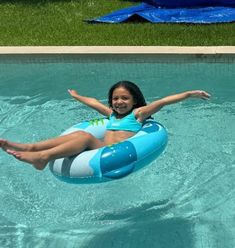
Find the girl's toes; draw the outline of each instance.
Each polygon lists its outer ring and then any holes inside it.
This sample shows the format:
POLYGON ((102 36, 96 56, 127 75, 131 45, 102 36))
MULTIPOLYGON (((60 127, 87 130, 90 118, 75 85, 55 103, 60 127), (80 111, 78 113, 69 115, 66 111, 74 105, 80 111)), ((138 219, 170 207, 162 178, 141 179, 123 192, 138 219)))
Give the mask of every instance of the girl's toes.
POLYGON ((6 151, 7 153, 16 157, 19 157, 19 153, 18 152, 13 150, 7 149, 6 151))

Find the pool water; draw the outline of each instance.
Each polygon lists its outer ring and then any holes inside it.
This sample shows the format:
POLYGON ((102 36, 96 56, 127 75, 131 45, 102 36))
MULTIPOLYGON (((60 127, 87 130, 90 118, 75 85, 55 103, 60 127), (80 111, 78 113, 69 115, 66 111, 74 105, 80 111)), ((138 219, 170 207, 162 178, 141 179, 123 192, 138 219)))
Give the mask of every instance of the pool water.
POLYGON ((190 99, 164 108, 153 116, 165 126, 169 134, 169 141, 165 152, 156 160, 145 168, 122 179, 107 183, 92 185, 74 185, 59 181, 51 174, 48 168, 41 172, 33 169, 30 165, 22 163, 0 150, 0 247, 52 247, 139 248, 145 247, 184 248, 235 248, 235 131, 235 56, 182 56, 178 57, 166 56, 64 56, 60 56, 0 56, 0 137, 19 142, 34 142, 58 135, 73 124, 88 119, 100 117, 96 112, 73 100, 67 92, 69 88, 76 89, 80 94, 95 97, 105 103, 109 86, 120 80, 131 80, 138 84, 149 102, 167 95, 193 89, 202 89, 208 91, 212 96, 209 101, 190 99))

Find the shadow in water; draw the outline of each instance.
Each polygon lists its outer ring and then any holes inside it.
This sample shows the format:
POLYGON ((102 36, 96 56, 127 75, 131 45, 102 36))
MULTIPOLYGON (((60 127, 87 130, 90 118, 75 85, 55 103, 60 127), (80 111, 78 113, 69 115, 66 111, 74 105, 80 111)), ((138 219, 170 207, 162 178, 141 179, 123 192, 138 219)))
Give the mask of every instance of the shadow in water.
POLYGON ((145 247, 158 248, 194 248, 193 230, 194 224, 186 219, 170 216, 170 209, 175 206, 166 201, 162 201, 160 202, 153 202, 146 204, 117 213, 107 213, 99 220, 106 221, 123 220, 127 223, 120 227, 99 233, 85 244, 83 248, 90 248, 109 247, 118 248, 122 247, 129 248, 141 248, 145 247))

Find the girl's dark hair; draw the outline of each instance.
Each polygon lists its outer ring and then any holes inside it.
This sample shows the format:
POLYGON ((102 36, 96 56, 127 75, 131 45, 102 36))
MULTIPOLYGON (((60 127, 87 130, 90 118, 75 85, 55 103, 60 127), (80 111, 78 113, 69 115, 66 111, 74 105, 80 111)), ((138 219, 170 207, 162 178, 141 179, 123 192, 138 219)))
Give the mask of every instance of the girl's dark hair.
POLYGON ((122 87, 129 91, 131 95, 132 95, 134 100, 136 104, 133 106, 132 110, 139 107, 147 105, 144 97, 141 91, 137 85, 132 82, 128 81, 120 81, 116 83, 110 88, 108 95, 108 103, 111 108, 112 106, 112 101, 113 91, 117 88, 122 87))

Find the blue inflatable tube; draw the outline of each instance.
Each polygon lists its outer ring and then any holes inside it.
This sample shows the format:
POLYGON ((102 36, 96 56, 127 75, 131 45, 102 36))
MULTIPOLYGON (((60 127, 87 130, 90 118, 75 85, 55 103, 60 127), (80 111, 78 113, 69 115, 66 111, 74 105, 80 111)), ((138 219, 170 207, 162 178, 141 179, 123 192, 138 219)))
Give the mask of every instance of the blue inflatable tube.
MULTIPOLYGON (((124 177, 142 168, 150 163, 158 157, 162 153, 166 146, 167 142, 167 133, 164 127, 154 120, 147 120, 142 127, 140 131, 133 136, 119 143, 93 150, 85 151, 77 155, 70 157, 58 159, 50 162, 49 165, 50 171, 60 180, 70 183, 84 184, 105 182, 124 177)), ((108 119, 100 119, 80 123, 66 130, 62 135, 68 134, 77 131, 82 131, 90 133, 101 140, 104 136, 106 131, 106 126, 109 121, 108 119)))

